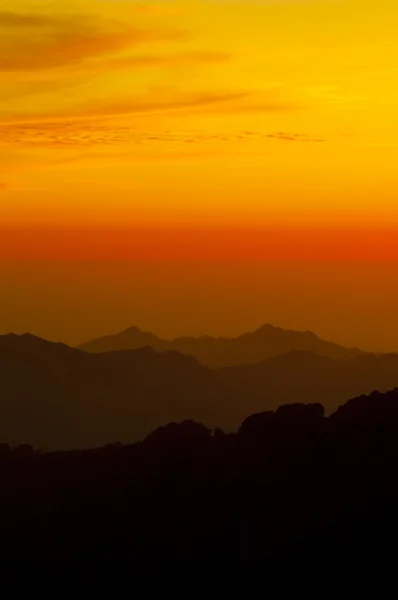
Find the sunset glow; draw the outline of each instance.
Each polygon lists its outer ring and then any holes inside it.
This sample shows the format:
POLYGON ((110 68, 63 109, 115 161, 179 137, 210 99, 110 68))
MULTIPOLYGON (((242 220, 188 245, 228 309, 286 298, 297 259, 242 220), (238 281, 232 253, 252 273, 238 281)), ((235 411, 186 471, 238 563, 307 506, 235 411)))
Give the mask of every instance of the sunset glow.
MULTIPOLYGON (((0 0, 0 268, 5 272, 8 262, 17 260, 38 274, 43 260, 58 260, 61 273, 67 261, 165 261, 177 297, 182 284, 175 281, 176 262, 200 262, 235 261, 237 273, 254 261, 264 261, 264 270, 286 261, 321 262, 328 273, 332 261, 341 261, 347 273, 348 261, 366 263, 398 261, 398 77, 397 0, 380 0, 374 3, 351 0, 0 0)), ((27 322, 11 309, 0 324, 1 330, 22 329, 27 322)), ((310 312, 301 322, 309 327, 323 327, 310 312)), ((335 337, 355 342, 355 334, 345 337, 345 324, 335 337)), ((62 333, 55 321, 47 332, 55 338, 62 333)), ((182 329, 177 314, 171 311, 175 331, 182 329)), ((250 311, 250 299, 254 286, 249 284, 245 308, 250 311)), ((289 275, 278 291, 283 300, 289 275)), ((205 319, 196 330, 204 333, 205 319)), ((201 280, 204 286, 213 285, 210 279, 201 280)), ((315 291, 319 280, 308 283, 315 291)), ((337 292, 344 296, 343 283, 337 292)), ((70 288, 78 289, 77 279, 70 288)), ((78 340, 77 330, 70 339, 78 340)))

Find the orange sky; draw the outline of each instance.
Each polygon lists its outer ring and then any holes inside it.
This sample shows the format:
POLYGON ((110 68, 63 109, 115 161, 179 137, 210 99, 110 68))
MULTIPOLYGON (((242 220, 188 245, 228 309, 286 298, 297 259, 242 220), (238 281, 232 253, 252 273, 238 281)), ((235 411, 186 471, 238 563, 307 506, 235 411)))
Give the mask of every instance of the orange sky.
MULTIPOLYGON (((201 264, 201 285, 206 289, 223 276, 226 260, 234 264, 238 279, 263 260, 263 272, 283 274, 274 293, 285 310, 275 312, 268 304, 251 319, 239 321, 244 328, 277 318, 280 325, 304 325, 336 339, 357 342, 360 327, 329 316, 334 304, 326 302, 337 263, 344 274, 352 273, 356 306, 364 292, 358 271, 377 277, 376 260, 383 275, 390 277, 398 256, 398 179, 396 166, 398 143, 398 49, 396 0, 378 0, 377 4, 351 0, 0 0, 0 274, 18 271, 18 287, 7 286, 8 312, 0 317, 0 331, 33 329, 40 334, 76 341, 119 325, 117 297, 102 322, 85 326, 88 308, 70 336, 60 323, 55 302, 53 316, 28 317, 11 299, 23 290, 24 276, 36 275, 44 290, 52 286, 44 262, 58 260, 58 288, 78 294, 83 261, 97 261, 103 287, 111 275, 108 265, 127 260, 138 264, 162 260, 176 299, 183 296, 188 272, 201 264), (290 261, 298 260, 314 299, 307 298, 297 315, 285 296, 292 293, 290 261), (314 316, 314 300, 320 285, 329 291, 319 309, 320 319, 314 316), (350 260, 362 265, 352 272, 350 260)), ((131 304, 126 326, 153 318, 155 327, 167 333, 190 331, 188 320, 172 309, 161 317, 143 315, 131 304)), ((192 331, 211 327, 215 333, 237 332, 238 320, 231 307, 218 331, 219 317, 209 318, 199 301, 191 305, 192 331)), ((378 321, 370 304, 361 319, 363 343, 398 349, 398 335, 386 338, 369 323, 378 321)), ((246 281, 245 293, 230 280, 226 288, 242 302, 239 307, 251 314, 259 292, 255 277, 246 281)), ((150 308, 153 290, 145 288, 143 269, 137 269, 133 280, 150 308)), ((348 278, 344 275, 334 283, 333 297, 346 298, 348 278)), ((376 286, 370 278, 368 292, 375 302, 376 286)), ((398 287, 388 292, 398 302, 398 287)))

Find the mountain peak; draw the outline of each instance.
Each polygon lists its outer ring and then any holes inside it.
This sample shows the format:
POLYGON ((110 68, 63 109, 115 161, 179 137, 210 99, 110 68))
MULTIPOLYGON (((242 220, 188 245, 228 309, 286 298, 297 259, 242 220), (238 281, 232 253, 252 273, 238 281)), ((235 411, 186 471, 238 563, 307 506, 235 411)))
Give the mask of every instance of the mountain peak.
POLYGON ((317 335, 311 331, 307 330, 304 331, 287 329, 267 323, 265 323, 255 330, 250 334, 271 334, 269 333, 285 335, 290 334, 298 335, 307 337, 307 338, 311 337, 313 339, 319 339, 317 335))
POLYGON ((43 351, 52 350, 56 348, 59 350, 70 352, 75 352, 76 350, 61 342, 53 342, 42 338, 33 334, 29 333, 18 334, 14 333, 10 333, 5 335, 0 335, 0 346, 4 349, 9 350, 9 349, 32 351, 32 350, 43 351))
POLYGON ((138 327, 133 325, 129 327, 122 331, 122 333, 145 333, 138 327))
POLYGON ((269 323, 264 323, 253 332, 261 332, 281 330, 281 328, 277 326, 273 325, 269 323))
MULTIPOLYGON (((118 334, 119 335, 126 338, 130 337, 131 338, 154 339, 160 339, 156 335, 151 332, 143 330, 136 326, 132 325, 118 334)), ((107 336, 105 337, 109 337, 111 336, 107 336)))
POLYGON ((33 334, 29 333, 15 334, 17 333, 9 333, 1 336, 0 335, 0 339, 7 343, 12 342, 16 344, 50 344, 53 342, 50 342, 33 334))
POLYGON ((217 338, 204 335, 198 338, 192 337, 181 337, 170 340, 163 339, 152 333, 140 330, 137 326, 132 326, 120 333, 113 336, 106 336, 80 346, 80 349, 90 352, 106 352, 120 350, 134 349, 144 346, 150 346, 158 352, 163 352, 169 350, 175 350, 183 354, 193 356, 204 366, 216 368, 234 365, 256 364, 269 358, 293 351, 305 351, 333 358, 352 358, 363 353, 359 350, 346 348, 337 344, 323 340, 311 331, 300 331, 284 329, 265 322, 257 329, 234 338, 217 338))

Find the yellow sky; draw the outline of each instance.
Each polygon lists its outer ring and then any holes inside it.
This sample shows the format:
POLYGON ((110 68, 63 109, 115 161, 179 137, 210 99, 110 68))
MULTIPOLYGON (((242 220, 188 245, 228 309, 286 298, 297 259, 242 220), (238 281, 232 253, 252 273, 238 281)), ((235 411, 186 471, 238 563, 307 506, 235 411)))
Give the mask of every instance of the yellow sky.
POLYGON ((265 322, 313 330, 332 340, 378 349, 398 349, 396 262, 398 258, 398 5, 397 0, 67 0, 0 0, 0 333, 26 331, 73 343, 135 324, 164 335, 216 333, 236 334, 265 322))
POLYGON ((381 0, 365 3, 361 0, 272 0, 258 1, 201 0, 147 1, 119 0, 0 0, 0 218, 3 225, 126 223, 167 226, 171 224, 268 226, 275 223, 296 226, 312 224, 395 224, 398 218, 396 160, 398 145, 398 37, 396 33, 398 6, 395 0, 381 0))

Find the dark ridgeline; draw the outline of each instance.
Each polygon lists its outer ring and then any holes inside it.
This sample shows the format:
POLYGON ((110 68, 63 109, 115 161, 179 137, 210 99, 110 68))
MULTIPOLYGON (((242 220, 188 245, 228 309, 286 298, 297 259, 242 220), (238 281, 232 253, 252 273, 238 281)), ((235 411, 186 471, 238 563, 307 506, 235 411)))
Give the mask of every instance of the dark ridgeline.
POLYGON ((217 405, 217 395, 211 372, 200 366, 195 359, 172 352, 160 355, 148 347, 132 351, 92 355, 64 345, 51 343, 31 335, 0 336, 0 439, 13 445, 26 442, 46 449, 66 449, 98 446, 113 440, 132 442, 145 436, 157 426, 175 420, 190 418, 213 421, 212 412, 217 405))
POLYGON ((211 368, 216 368, 259 363, 272 357, 284 354, 291 351, 305 351, 336 359, 350 359, 366 353, 356 348, 348 348, 321 339, 313 333, 308 331, 303 332, 286 330, 266 324, 255 331, 243 334, 235 338, 203 336, 198 338, 190 337, 179 337, 172 340, 164 340, 149 332, 142 331, 136 327, 131 327, 119 333, 102 337, 83 344, 78 348, 87 352, 98 353, 126 350, 132 350, 147 346, 152 348, 158 352, 163 352, 172 350, 195 357, 200 363, 211 368))
MULTIPOLYGON (((0 558, 5 559, 40 559, 86 559, 93 564, 118 565, 120 573, 119 585, 132 591, 263 592, 267 597, 284 598, 290 584, 297 593, 297 575, 304 576, 303 593, 316 590, 320 599, 336 580, 342 589, 347 591, 343 564, 349 564, 352 573, 355 563, 385 561, 394 557, 398 533, 398 390, 352 399, 327 418, 321 404, 292 405, 247 417, 236 434, 213 433, 203 425, 189 420, 157 429, 142 442, 126 446, 115 444, 92 450, 42 454, 25 445, 12 450, 6 445, 0 446, 0 558)), ((355 592, 367 582, 363 572, 355 592)))
POLYGON ((259 364, 210 369, 201 365, 195 358, 173 351, 158 353, 149 347, 108 353, 92 354, 61 344, 54 344, 30 335, 12 335, 0 336, 0 440, 15 445, 26 443, 47 450, 95 447, 116 440, 129 443, 142 439, 152 430, 171 421, 193 420, 203 422, 211 428, 220 427, 227 431, 235 431, 247 414, 256 413, 288 403, 322 402, 328 414, 348 398, 369 393, 374 390, 385 391, 398 385, 398 355, 361 354, 352 358, 333 358, 298 350, 275 356, 259 364))

